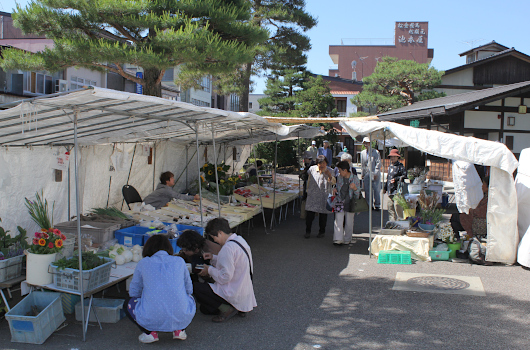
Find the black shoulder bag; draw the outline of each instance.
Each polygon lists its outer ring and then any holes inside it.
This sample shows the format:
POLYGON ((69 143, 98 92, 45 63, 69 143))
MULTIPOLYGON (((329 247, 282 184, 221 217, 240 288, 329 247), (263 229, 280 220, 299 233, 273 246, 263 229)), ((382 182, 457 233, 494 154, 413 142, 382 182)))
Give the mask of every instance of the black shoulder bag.
POLYGON ((253 281, 253 277, 252 266, 251 264, 249 255, 246 249, 238 242, 234 240, 230 240, 227 242, 233 242, 240 246, 243 250, 247 256, 247 257, 249 261, 249 268, 251 280, 253 281))

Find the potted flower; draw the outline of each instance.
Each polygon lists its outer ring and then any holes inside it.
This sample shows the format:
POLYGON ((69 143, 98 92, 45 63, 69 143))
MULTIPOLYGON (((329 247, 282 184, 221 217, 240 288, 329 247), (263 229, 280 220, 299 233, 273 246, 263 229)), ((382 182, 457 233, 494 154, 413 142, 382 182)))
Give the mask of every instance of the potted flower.
POLYGON ((37 285, 44 285, 52 283, 53 275, 48 272, 49 264, 55 261, 57 253, 63 248, 63 242, 66 237, 57 229, 53 229, 53 211, 54 205, 52 205, 52 212, 50 213, 47 200, 44 199, 42 193, 36 193, 36 201, 31 201, 26 198, 26 206, 33 221, 41 227, 41 231, 35 232, 31 246, 26 250, 27 258, 27 265, 26 280, 28 284, 37 285))
POLYGON ((19 234, 13 237, 9 234, 9 230, 6 230, 0 226, 0 283, 17 277, 21 274, 24 255, 24 249, 26 249, 28 245, 26 241, 26 231, 18 225, 19 234))
POLYGON ((439 226, 437 231, 436 238, 442 241, 447 244, 449 250, 451 250, 449 254, 449 258, 456 258, 456 251, 460 249, 461 243, 457 241, 457 239, 451 226, 450 223, 444 223, 439 226))
POLYGON ((421 189, 418 199, 421 208, 419 218, 420 216, 420 222, 419 227, 424 230, 428 231, 432 231, 439 222, 443 219, 444 209, 437 209, 438 195, 436 192, 433 192, 428 196, 425 191, 421 189))
POLYGON ((396 194, 393 199, 397 204, 403 208, 403 218, 406 219, 406 218, 415 216, 416 210, 416 203, 415 201, 410 199, 406 199, 402 194, 396 194))

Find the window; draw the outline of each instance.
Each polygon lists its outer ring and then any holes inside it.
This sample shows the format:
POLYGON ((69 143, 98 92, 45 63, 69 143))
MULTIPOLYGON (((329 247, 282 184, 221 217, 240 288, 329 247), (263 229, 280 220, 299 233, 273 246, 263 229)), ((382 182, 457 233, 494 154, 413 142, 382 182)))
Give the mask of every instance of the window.
POLYGON ((211 90, 211 79, 209 75, 208 75, 199 80, 198 83, 203 91, 208 92, 212 91, 211 90))
POLYGON ((74 90, 81 89, 85 86, 97 86, 97 82, 95 81, 90 80, 81 78, 76 76, 71 76, 70 86, 70 90, 74 90))
POLYGON ((345 100, 336 100, 336 104, 337 112, 346 112, 346 107, 347 101, 345 100))
POLYGON ((162 81, 168 81, 173 82, 174 80, 174 68, 170 68, 166 69, 162 79, 162 81))
POLYGON ((505 136, 505 144, 508 149, 513 151, 514 141, 514 136, 505 136))
POLYGON ((199 100, 192 98, 191 100, 191 104, 198 106, 206 107, 210 107, 210 103, 199 100))
POLYGON ((249 110, 253 108, 253 103, 251 102, 249 102, 249 110))

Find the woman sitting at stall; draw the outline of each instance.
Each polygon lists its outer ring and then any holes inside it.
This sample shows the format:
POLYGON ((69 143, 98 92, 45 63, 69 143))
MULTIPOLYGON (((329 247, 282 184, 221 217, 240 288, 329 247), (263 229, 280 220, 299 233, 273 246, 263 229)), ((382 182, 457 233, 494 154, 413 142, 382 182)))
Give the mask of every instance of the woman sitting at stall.
POLYGON ((164 206, 174 198, 179 199, 188 200, 188 201, 201 199, 199 195, 192 196, 178 193, 172 189, 175 184, 174 174, 168 171, 161 174, 160 179, 161 183, 157 186, 156 190, 143 199, 143 203, 151 205, 157 209, 159 209, 164 206))
POLYGON ((124 309, 127 315, 140 329, 143 333, 139 335, 139 341, 143 343, 151 343, 159 340, 157 332, 173 332, 173 339, 185 340, 187 337, 185 329, 191 322, 196 312, 195 300, 192 296, 193 288, 190 276, 183 259, 173 256, 173 250, 169 239, 164 235, 153 235, 147 241, 143 249, 143 258, 137 265, 130 286, 129 294, 131 297, 124 301, 124 309))
POLYGON ((487 212, 489 177, 485 177, 482 181, 482 190, 484 194, 483 198, 480 201, 475 209, 470 209, 469 214, 463 213, 456 213, 452 214, 450 221, 457 240, 460 238, 458 232, 462 231, 466 231, 469 238, 476 236, 483 236, 487 235, 487 224, 486 220, 487 212))
POLYGON ((337 178, 337 186, 333 191, 336 199, 336 203, 340 203, 335 208, 334 235, 333 240, 333 244, 337 245, 348 244, 351 242, 353 233, 355 213, 353 211, 355 207, 355 200, 359 198, 360 190, 360 183, 358 177, 351 172, 349 163, 346 161, 340 161, 337 165, 339 175, 337 178), (345 218, 346 219, 345 226, 344 223, 345 218))

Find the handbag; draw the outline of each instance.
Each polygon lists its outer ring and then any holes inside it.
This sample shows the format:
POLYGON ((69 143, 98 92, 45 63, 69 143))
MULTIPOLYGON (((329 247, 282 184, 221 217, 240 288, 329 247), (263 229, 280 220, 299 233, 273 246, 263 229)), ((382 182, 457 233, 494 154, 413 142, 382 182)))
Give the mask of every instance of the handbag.
POLYGON ((350 205, 350 211, 348 212, 355 212, 355 213, 367 211, 369 210, 369 207, 367 202, 365 198, 361 195, 360 194, 360 198, 356 199, 355 200, 353 204, 354 205, 350 205))

